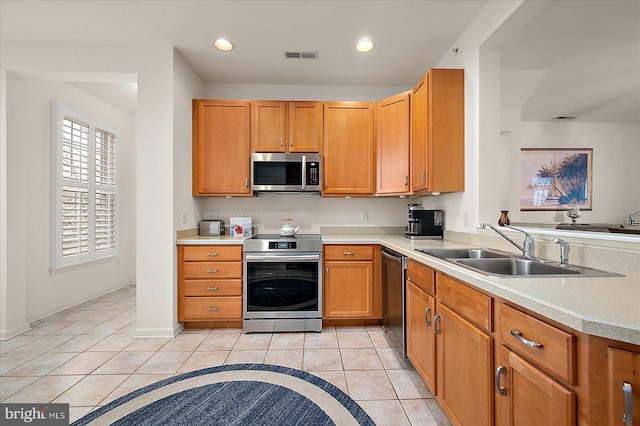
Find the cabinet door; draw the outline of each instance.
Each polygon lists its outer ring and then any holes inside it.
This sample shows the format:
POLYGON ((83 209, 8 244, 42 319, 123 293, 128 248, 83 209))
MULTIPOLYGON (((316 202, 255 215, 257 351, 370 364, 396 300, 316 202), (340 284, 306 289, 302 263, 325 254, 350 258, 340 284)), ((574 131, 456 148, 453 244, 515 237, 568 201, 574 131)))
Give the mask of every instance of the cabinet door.
POLYGON ((640 354, 615 348, 608 348, 607 354, 609 375, 608 379, 609 424, 614 425, 621 425, 640 424, 640 354), (627 422, 622 422, 624 417, 627 422))
POLYGON ((362 196, 373 195, 375 178, 374 167, 373 104, 364 102, 332 102, 324 104, 323 174, 325 178, 323 195, 362 196))
POLYGON ((431 392, 436 396, 435 357, 435 334, 433 328, 433 318, 435 314, 435 299, 410 282, 406 282, 406 324, 407 346, 407 354, 419 374, 431 392))
POLYGON ((428 143, 427 160, 429 165, 428 170, 427 185, 429 191, 449 192, 464 191, 464 69, 430 69, 428 73, 429 85, 429 106, 428 143))
POLYGON ((352 318, 374 318, 373 262, 360 261, 358 262, 325 262, 325 274, 323 284, 323 317, 327 319, 352 318))
POLYGON ((409 91, 383 100, 376 103, 376 118, 377 138, 376 142, 377 176, 377 194, 401 194, 409 192, 409 169, 410 115, 410 104, 409 91))
POLYGON ((576 420, 575 397, 574 393, 556 382, 513 352, 508 352, 508 365, 504 366, 507 374, 501 374, 501 382, 505 389, 505 395, 495 397, 504 398, 508 401, 509 408, 505 412, 501 410, 500 420, 503 422, 508 421, 510 425, 524 426, 551 425, 575 425, 576 420))
POLYGON ((437 307, 439 322, 434 318, 434 327, 441 332, 437 337, 438 361, 438 371, 437 380, 438 394, 437 398, 443 408, 454 422, 464 425, 493 425, 493 402, 492 387, 493 383, 492 366, 493 353, 492 348, 492 338, 450 309, 439 303, 437 307))
POLYGON ((250 173, 250 103, 246 101, 224 101, 194 100, 193 104, 192 173, 192 191, 194 196, 202 195, 209 196, 241 195, 250 196, 251 192, 249 183, 250 173))
POLYGON ((286 148, 285 134, 286 128, 286 103, 275 101, 253 101, 251 104, 252 111, 251 124, 251 139, 253 152, 285 152, 286 148))
POLYGON ((285 142, 288 148, 289 152, 321 152, 322 148, 322 103, 318 102, 301 102, 288 102, 288 137, 285 142))
POLYGON ((418 192, 427 190, 427 154, 429 114, 428 87, 427 75, 425 74, 412 91, 411 98, 411 188, 411 192, 418 192))

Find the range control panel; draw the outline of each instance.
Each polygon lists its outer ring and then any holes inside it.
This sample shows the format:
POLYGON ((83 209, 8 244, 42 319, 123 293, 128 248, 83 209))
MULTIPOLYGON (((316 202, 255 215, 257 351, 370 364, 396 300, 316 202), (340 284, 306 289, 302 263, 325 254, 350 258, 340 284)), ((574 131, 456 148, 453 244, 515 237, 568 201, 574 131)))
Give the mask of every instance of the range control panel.
POLYGON ((280 249, 297 249, 297 242, 295 241, 270 241, 268 247, 270 250, 275 249, 275 250, 280 249))

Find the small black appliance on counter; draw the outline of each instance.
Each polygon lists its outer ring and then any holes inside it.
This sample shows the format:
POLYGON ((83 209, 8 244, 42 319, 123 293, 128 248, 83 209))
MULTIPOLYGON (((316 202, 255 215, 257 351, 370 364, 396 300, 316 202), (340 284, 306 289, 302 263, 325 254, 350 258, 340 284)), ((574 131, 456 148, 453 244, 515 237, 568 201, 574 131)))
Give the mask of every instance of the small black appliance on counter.
POLYGON ((423 206, 416 204, 408 204, 408 223, 406 230, 405 237, 411 239, 443 239, 444 221, 444 211, 440 210, 426 210, 423 206))

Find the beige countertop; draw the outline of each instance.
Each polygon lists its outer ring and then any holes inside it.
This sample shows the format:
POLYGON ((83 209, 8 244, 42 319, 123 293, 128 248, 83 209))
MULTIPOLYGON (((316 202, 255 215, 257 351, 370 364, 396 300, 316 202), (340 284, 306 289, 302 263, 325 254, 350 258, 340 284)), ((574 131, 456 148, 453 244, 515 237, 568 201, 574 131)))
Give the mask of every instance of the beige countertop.
MULTIPOLYGON (((557 278, 553 277, 515 278, 502 278, 487 276, 419 252, 414 249, 449 247, 471 247, 467 244, 443 240, 408 240, 401 235, 379 234, 322 234, 323 244, 381 244, 419 262, 466 282, 480 289, 584 333, 640 345, 640 280, 636 277, 581 277, 557 278)), ((243 240, 238 240, 227 236, 211 237, 199 237, 197 235, 177 240, 177 244, 241 244, 243 240)))

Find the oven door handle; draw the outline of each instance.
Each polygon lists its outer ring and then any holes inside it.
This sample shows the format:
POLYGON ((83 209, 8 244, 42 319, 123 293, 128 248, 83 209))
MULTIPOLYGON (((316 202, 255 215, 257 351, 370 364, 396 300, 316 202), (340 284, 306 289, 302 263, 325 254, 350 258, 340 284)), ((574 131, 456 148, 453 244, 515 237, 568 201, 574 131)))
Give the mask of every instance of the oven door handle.
POLYGON ((264 262, 276 261, 280 262, 285 261, 307 261, 320 260, 320 255, 290 255, 292 256, 284 255, 249 255, 245 255, 245 260, 250 261, 266 261, 264 262))

